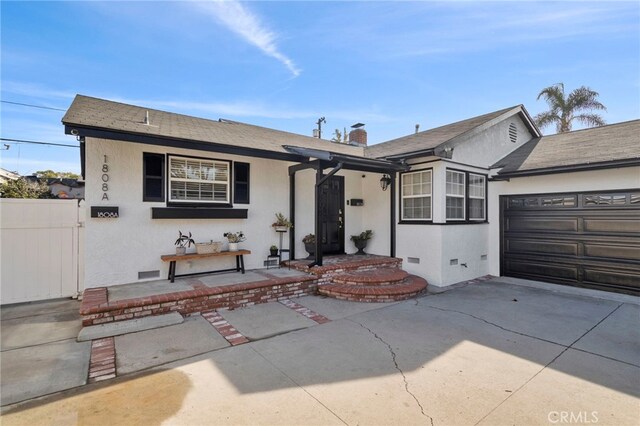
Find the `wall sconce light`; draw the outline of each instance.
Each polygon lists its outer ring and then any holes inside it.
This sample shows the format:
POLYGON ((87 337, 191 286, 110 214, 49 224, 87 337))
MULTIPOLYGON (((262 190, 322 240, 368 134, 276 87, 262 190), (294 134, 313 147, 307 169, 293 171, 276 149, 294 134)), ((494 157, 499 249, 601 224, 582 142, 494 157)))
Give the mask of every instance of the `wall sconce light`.
POLYGON ((386 174, 380 179, 380 184, 383 191, 386 191, 389 185, 391 184, 392 180, 390 176, 386 174))
POLYGON ((443 149, 444 157, 444 158, 449 159, 453 158, 452 157, 454 148, 452 147, 447 147, 443 149))

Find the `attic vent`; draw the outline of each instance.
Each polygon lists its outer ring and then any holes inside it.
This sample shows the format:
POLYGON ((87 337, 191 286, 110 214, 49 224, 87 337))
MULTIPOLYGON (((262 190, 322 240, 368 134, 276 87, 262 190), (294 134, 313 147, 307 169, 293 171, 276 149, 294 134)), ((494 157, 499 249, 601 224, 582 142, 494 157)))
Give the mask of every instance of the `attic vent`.
POLYGON ((517 139, 517 126, 514 124, 516 123, 510 123, 508 131, 510 140, 512 143, 516 143, 517 139))

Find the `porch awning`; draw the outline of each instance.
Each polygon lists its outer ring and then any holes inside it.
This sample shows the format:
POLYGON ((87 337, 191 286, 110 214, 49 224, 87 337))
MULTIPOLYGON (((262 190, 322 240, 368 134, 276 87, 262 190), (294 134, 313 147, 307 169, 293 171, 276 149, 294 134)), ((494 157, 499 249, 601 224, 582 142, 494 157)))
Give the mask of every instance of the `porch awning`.
POLYGON ((324 150, 284 145, 283 148, 290 153, 309 158, 313 158, 331 165, 336 165, 341 163, 343 169, 384 173, 403 171, 409 170, 409 166, 401 163, 382 159, 374 159, 355 156, 346 154, 342 154, 324 150))

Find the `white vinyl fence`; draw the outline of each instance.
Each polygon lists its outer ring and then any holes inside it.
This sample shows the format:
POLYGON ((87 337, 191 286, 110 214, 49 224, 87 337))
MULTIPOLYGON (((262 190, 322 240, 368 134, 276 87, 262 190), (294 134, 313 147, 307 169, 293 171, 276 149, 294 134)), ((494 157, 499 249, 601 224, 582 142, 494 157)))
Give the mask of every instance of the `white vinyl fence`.
POLYGON ((75 296, 83 289, 82 279, 83 275, 82 255, 84 234, 84 209, 78 206, 78 200, 0 199, 0 304, 6 304, 75 296))

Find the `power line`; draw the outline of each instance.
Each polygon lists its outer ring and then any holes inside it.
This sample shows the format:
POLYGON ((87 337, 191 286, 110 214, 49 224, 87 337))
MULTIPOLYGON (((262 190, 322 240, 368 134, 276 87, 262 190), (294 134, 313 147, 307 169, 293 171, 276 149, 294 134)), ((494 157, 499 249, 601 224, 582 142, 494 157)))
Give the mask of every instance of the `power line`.
POLYGON ((51 110, 60 111, 67 111, 64 109, 50 107, 38 105, 29 104, 16 102, 2 100, 0 102, 9 104, 22 106, 36 108, 51 110))
POLYGON ((79 148, 79 146, 77 145, 62 144, 46 142, 38 141, 23 140, 15 139, 4 138, 0 138, 0 140, 5 141, 19 143, 26 143, 44 145, 56 146, 67 147, 79 148))

